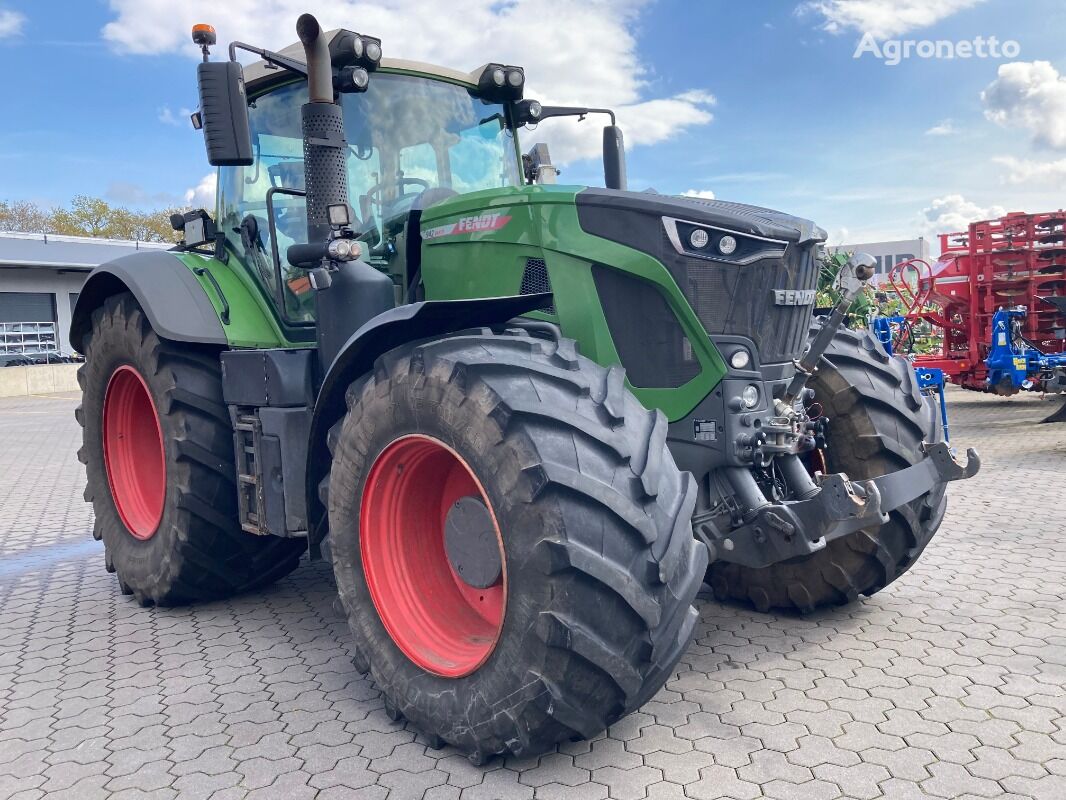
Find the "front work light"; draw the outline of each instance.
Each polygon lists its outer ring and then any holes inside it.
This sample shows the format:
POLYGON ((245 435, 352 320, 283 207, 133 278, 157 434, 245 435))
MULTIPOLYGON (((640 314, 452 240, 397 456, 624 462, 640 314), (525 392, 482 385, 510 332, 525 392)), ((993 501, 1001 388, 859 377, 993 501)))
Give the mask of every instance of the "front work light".
POLYGON ((377 38, 345 30, 338 33, 330 43, 329 48, 331 62, 334 67, 354 66, 363 68, 369 72, 373 72, 379 66, 382 55, 381 40, 377 38))
POLYGON ((342 69, 334 78, 334 87, 338 92, 345 93, 360 93, 367 90, 369 83, 369 74, 366 68, 359 66, 350 66, 342 69))
POLYGON ((751 362, 751 357, 749 351, 743 347, 730 354, 729 362, 732 367, 737 370, 742 370, 748 367, 751 362))
POLYGON ((758 387, 753 384, 749 384, 741 391, 741 401, 744 408, 751 409, 755 407, 759 401, 759 392, 758 387))
POLYGON ((327 212, 328 220, 330 225, 338 228, 350 225, 350 211, 347 203, 337 203, 327 206, 327 212))
POLYGON ((520 125, 533 124, 538 123, 541 119, 543 111, 543 107, 541 103, 535 100, 522 100, 515 104, 514 111, 516 124, 520 125))
POLYGON ((482 69, 478 82, 478 93, 481 98, 490 102, 519 101, 522 97, 524 86, 524 69, 520 67, 494 63, 490 63, 482 69))

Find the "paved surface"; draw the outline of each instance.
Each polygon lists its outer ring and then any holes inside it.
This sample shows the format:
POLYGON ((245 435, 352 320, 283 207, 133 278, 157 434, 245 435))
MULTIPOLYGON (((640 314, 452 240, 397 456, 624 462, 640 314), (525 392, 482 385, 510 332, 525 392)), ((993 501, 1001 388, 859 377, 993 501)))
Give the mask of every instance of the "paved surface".
POLYGON ((1052 407, 1032 397, 1003 400, 953 391, 951 424, 957 445, 978 445, 986 463, 978 478, 952 488, 948 519, 917 567, 889 589, 850 608, 804 618, 763 615, 703 599, 700 632, 674 679, 652 702, 593 742, 574 743, 538 760, 473 766, 455 752, 428 750, 413 731, 386 719, 379 694, 349 664, 345 625, 332 606, 332 578, 322 565, 307 565, 269 591, 217 604, 174 610, 142 609, 120 594, 91 535, 90 509, 82 503, 73 395, 0 401, 0 797, 238 797, 464 800, 507 798, 838 798, 1066 798, 1066 425, 1034 425, 1052 407))

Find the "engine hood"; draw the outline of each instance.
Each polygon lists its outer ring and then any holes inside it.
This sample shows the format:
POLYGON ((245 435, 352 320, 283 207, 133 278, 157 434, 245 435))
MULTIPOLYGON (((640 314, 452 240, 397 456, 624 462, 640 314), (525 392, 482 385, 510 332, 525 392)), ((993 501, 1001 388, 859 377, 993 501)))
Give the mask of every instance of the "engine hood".
POLYGON ((717 200, 662 195, 652 192, 635 192, 590 188, 577 193, 576 200, 579 210, 597 208, 620 211, 637 212, 662 217, 672 217, 772 239, 801 244, 826 241, 827 233, 811 221, 762 207, 717 200))

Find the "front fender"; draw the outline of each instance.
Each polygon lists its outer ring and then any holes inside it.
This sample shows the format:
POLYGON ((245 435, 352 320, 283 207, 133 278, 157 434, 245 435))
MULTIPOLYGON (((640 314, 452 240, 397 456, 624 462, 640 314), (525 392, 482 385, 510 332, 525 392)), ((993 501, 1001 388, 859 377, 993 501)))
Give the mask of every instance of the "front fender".
POLYGON ((330 457, 326 443, 326 432, 345 414, 345 392, 351 383, 372 369, 377 359, 390 350, 413 341, 441 336, 470 328, 498 326, 526 313, 549 306, 553 302, 551 293, 474 299, 421 301, 391 309, 376 316, 359 328, 347 341, 328 368, 317 396, 312 419, 307 469, 307 492, 310 526, 309 531, 312 547, 325 531, 321 524, 324 508, 318 494, 318 486, 330 469, 330 457))

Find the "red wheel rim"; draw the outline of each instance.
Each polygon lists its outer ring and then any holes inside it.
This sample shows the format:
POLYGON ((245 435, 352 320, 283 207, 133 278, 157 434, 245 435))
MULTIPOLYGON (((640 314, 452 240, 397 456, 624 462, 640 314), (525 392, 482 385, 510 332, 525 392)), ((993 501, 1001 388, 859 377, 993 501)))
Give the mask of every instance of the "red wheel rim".
POLYGON ((417 434, 401 437, 385 447, 371 468, 364 488, 360 518, 360 551, 366 580, 375 608, 392 640, 410 660, 429 673, 456 679, 476 671, 492 654, 502 630, 506 600, 507 569, 499 526, 486 493, 466 461, 452 449, 435 438, 417 434), (450 507, 461 497, 479 498, 490 511, 503 566, 498 581, 483 590, 466 584, 453 569, 444 545, 445 520, 450 507))
POLYGON ((146 541, 154 535, 162 518, 166 486, 166 471, 163 440, 157 410, 144 378, 132 366, 124 365, 116 369, 109 380, 103 405, 103 454, 110 490, 120 518, 132 536, 146 541))

